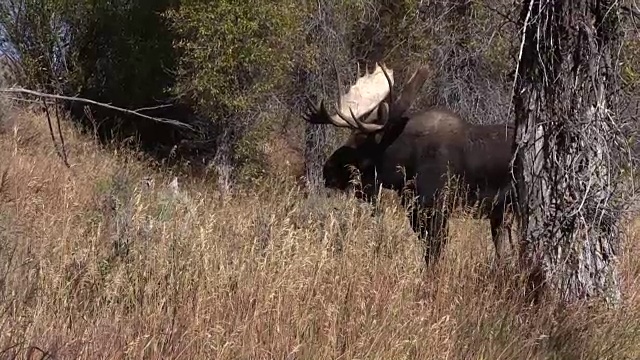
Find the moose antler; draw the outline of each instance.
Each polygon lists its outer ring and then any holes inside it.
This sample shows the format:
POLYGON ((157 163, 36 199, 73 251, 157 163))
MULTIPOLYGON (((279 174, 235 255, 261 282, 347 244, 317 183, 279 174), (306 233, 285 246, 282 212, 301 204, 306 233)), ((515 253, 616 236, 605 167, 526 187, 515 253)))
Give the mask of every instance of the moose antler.
POLYGON ((404 87, 398 98, 394 100, 393 85, 393 70, 388 69, 383 63, 382 67, 378 63, 370 74, 366 68, 364 76, 360 77, 360 68, 358 63, 358 78, 355 84, 350 87, 349 91, 345 94, 341 87, 342 82, 337 67, 334 62, 334 68, 336 72, 336 79, 339 89, 339 97, 335 115, 329 115, 323 99, 318 106, 308 100, 309 111, 303 117, 309 122, 317 124, 332 124, 338 127, 344 127, 359 130, 363 132, 374 132, 383 129, 390 119, 396 119, 400 117, 410 108, 427 78, 428 70, 427 66, 422 66, 415 70, 404 87))
POLYGON ((392 102, 391 109, 388 117, 392 119, 402 116, 411 106, 415 100, 420 90, 426 81, 428 74, 428 66, 422 66, 415 70, 403 88, 401 94, 395 102, 392 102))
POLYGON ((351 86, 349 90, 346 94, 342 91, 340 75, 336 67, 336 79, 338 84, 340 96, 336 108, 337 113, 343 120, 348 121, 345 114, 352 113, 353 120, 360 119, 370 113, 380 105, 392 92, 393 82, 393 70, 387 68, 384 64, 381 66, 376 62, 373 72, 369 73, 366 67, 364 76, 358 78, 355 84, 351 86))
MULTIPOLYGON (((389 119, 398 119, 410 108, 427 78, 428 70, 428 66, 422 66, 415 70, 404 87, 399 97, 395 101, 391 90, 389 94, 389 102, 381 102, 377 108, 377 116, 374 117, 371 115, 363 122, 352 114, 353 119, 360 130, 366 132, 377 131, 387 126, 389 119), (379 124, 370 124, 372 117, 375 121, 377 117, 379 124)), ((384 67, 381 67, 382 71, 391 83, 384 67)))
POLYGON ((382 129, 388 117, 388 106, 384 101, 387 96, 392 96, 393 78, 393 70, 387 68, 376 63, 374 70, 370 73, 365 68, 365 75, 358 78, 355 84, 350 87, 349 91, 345 94, 341 87, 341 79, 337 68, 334 64, 339 91, 339 98, 335 115, 329 115, 323 100, 318 106, 309 101, 309 111, 303 118, 312 123, 330 123, 338 127, 346 127, 360 130, 364 132, 370 132, 382 129), (385 117, 382 125, 369 123, 381 115, 385 117), (374 110, 378 109, 375 115, 374 110), (367 119, 362 121, 362 117, 367 119))

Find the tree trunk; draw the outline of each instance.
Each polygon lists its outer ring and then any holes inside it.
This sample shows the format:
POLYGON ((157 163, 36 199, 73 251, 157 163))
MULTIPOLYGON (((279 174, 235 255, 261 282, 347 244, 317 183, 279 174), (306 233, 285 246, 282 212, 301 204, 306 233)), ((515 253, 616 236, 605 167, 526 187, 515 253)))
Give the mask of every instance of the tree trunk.
POLYGON ((614 0, 525 0, 521 20, 525 31, 514 96, 516 131, 514 171, 522 242, 521 261, 529 273, 529 294, 539 301, 542 294, 565 303, 599 297, 616 302, 620 296, 616 268, 616 258, 620 242, 619 225, 621 208, 617 200, 618 168, 614 164, 618 158, 616 152, 622 139, 614 120, 616 106, 614 94, 618 86, 616 53, 620 39, 618 27, 618 3, 614 0))

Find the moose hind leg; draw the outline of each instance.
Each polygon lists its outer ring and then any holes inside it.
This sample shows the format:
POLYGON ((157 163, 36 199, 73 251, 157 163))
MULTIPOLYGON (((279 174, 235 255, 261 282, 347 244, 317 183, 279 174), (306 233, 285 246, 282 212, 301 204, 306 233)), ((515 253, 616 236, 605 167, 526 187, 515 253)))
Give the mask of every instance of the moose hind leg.
MULTIPOLYGON (((491 234, 495 249, 496 259, 499 260, 503 257, 503 238, 505 229, 504 222, 504 213, 498 210, 494 210, 491 214, 490 219, 491 234)), ((509 235, 510 237, 510 230, 509 235)))

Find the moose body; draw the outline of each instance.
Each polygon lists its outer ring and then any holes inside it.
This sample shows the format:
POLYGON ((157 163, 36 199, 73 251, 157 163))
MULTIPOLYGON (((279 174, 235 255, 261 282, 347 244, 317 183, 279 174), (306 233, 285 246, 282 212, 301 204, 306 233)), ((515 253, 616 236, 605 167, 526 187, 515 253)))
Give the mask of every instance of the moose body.
MULTIPOLYGON (((427 240, 426 263, 430 263, 438 258, 448 235, 447 222, 450 212, 450 205, 441 201, 451 175, 461 180, 457 185, 463 185, 461 203, 475 207, 477 215, 490 218, 492 237, 498 258, 500 257, 505 208, 511 201, 510 163, 514 129, 512 125, 481 125, 469 124, 452 111, 437 107, 409 115, 404 114, 413 101, 425 78, 425 68, 415 72, 403 90, 399 99, 389 105, 382 100, 356 114, 351 108, 351 120, 339 108, 335 117, 329 116, 322 102, 319 107, 312 104, 306 119, 313 123, 332 123, 337 126, 351 127, 354 131, 347 141, 329 157, 324 166, 323 175, 326 187, 345 190, 350 186, 352 177, 351 166, 359 170, 362 187, 362 198, 374 202, 380 186, 394 190, 401 196, 403 205, 411 209, 409 218, 412 227, 419 237, 427 240)), ((378 76, 384 75, 388 83, 387 87, 391 93, 393 83, 387 69, 378 67, 378 76)), ((352 88, 373 82, 375 72, 361 77, 368 81, 357 82, 352 88)), ((362 88, 345 95, 341 92, 340 108, 351 93, 363 93, 362 88)))
MULTIPOLYGON (((413 165, 415 169, 415 191, 418 198, 418 207, 412 215, 411 222, 414 229, 423 238, 427 236, 432 247, 428 261, 440 255, 441 247, 448 236, 447 222, 452 206, 461 205, 471 208, 475 217, 488 217, 490 221, 492 238, 498 258, 502 253, 502 238, 505 212, 512 203, 510 167, 514 129, 513 125, 485 125, 469 124, 459 119, 447 124, 440 124, 430 131, 422 135, 416 143, 416 148, 419 153, 413 165), (453 183, 453 194, 447 194, 442 192, 451 188, 448 183, 452 178, 459 181, 453 183), (420 216, 417 211, 427 211, 420 216)), ((430 123, 430 118, 436 117, 431 110, 423 113, 422 124, 430 123)))

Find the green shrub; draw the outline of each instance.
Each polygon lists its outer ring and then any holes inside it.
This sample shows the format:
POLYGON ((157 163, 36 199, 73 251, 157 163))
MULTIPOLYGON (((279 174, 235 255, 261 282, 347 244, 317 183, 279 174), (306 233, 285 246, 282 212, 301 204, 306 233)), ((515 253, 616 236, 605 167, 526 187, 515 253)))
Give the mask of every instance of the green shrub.
POLYGON ((424 2, 417 0, 403 0, 399 1, 379 0, 375 1, 365 0, 352 0, 345 3, 344 11, 351 15, 349 27, 352 35, 351 44, 355 57, 360 60, 379 61, 384 61, 398 69, 405 67, 416 61, 424 61, 428 59, 429 49, 432 42, 426 35, 428 29, 423 21, 419 16, 420 5, 424 2))
POLYGON ((624 87, 632 91, 637 91, 638 87, 640 87, 640 40, 632 38, 626 40, 623 44, 622 53, 621 55, 622 59, 621 74, 624 87))
POLYGON ((54 58, 60 54, 62 42, 58 35, 62 29, 63 22, 62 15, 66 7, 63 1, 57 0, 25 0, 18 2, 4 1, 0 3, 0 39, 2 48, 15 51, 19 57, 25 77, 22 85, 37 89, 50 90, 59 82, 61 75, 60 68, 55 66, 54 58))
POLYGON ((178 81, 173 90, 175 94, 193 104, 203 113, 214 119, 224 118, 235 112, 248 110, 262 103, 288 81, 296 49, 300 45, 301 19, 300 2, 288 1, 200 0, 184 0, 179 10, 168 11, 166 15, 177 38, 175 45, 182 55, 178 65, 178 81))
POLYGON ((160 14, 176 4, 176 0, 101 0, 93 1, 49 0, 25 0, 18 4, 14 2, 0 2, 0 19, 6 39, 19 55, 26 77, 26 86, 71 95, 77 95, 126 107, 145 106, 167 97, 165 93, 171 84, 174 55, 170 34, 160 14))
POLYGON ((237 181, 253 180, 262 176, 265 169, 260 146, 268 141, 275 123, 282 122, 284 112, 279 100, 287 97, 295 86, 292 81, 292 72, 296 64, 307 61, 309 48, 302 33, 305 10, 298 1, 286 0, 276 2, 264 0, 258 1, 228 0, 183 0, 178 8, 165 12, 175 40, 174 45, 180 56, 177 66, 177 81, 172 90, 174 95, 197 110, 219 129, 217 146, 228 146, 230 150, 229 158, 233 164, 237 181))
POLYGON ((68 84, 68 91, 77 93, 95 100, 108 102, 119 106, 132 108, 155 105, 171 96, 168 91, 172 85, 175 60, 171 34, 161 14, 176 5, 176 0, 100 0, 96 1, 80 1, 68 4, 63 15, 69 24, 70 40, 67 60, 72 70, 68 84))

